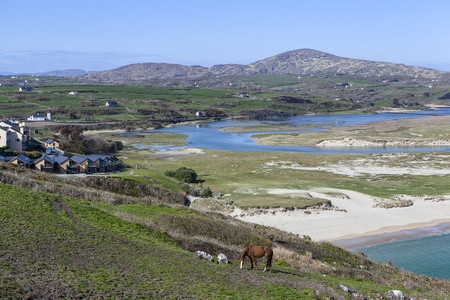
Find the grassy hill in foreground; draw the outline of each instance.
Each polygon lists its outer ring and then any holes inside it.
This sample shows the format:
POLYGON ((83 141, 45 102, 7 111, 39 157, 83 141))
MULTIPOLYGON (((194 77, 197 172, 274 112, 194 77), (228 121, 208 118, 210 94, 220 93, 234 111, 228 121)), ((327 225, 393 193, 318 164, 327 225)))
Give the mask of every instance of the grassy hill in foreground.
POLYGON ((352 254, 327 243, 316 243, 276 230, 256 225, 242 223, 220 215, 197 212, 177 204, 164 205, 148 204, 159 200, 154 195, 145 201, 135 196, 111 200, 106 184, 94 191, 91 186, 75 179, 66 180, 50 175, 1 166, 0 173, 0 221, 0 299, 101 298, 166 298, 222 299, 226 298, 259 299, 263 298, 280 299, 352 299, 352 294, 341 289, 340 285, 348 287, 359 298, 374 299, 393 289, 400 289, 408 297, 435 299, 449 298, 449 282, 401 271, 396 268, 372 262, 361 255, 352 254), (271 245, 275 250, 274 270, 271 274, 260 271, 240 270, 236 260, 244 245, 254 242, 271 245), (194 248, 207 251, 215 256, 224 251, 232 260, 232 264, 218 264, 192 258, 194 248), (61 196, 73 194, 73 188, 82 190, 87 194, 97 192, 97 201, 61 196), (9 185, 5 181, 29 187, 9 185), (42 192, 53 187, 53 193, 42 192))

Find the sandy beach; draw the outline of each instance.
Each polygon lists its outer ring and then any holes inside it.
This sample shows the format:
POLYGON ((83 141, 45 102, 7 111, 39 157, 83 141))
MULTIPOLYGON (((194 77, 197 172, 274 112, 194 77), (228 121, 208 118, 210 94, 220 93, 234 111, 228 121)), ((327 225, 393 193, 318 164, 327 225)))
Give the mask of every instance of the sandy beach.
POLYGON ((433 233, 433 229, 425 229, 441 224, 447 224, 450 231, 450 196, 432 197, 418 197, 404 196, 405 200, 409 200, 413 202, 412 206, 391 208, 373 207, 378 203, 390 200, 377 198, 354 191, 327 188, 312 190, 268 190, 268 193, 292 195, 300 194, 331 201, 332 207, 288 210, 284 209, 252 209, 246 210, 236 209, 231 215, 241 220, 277 228, 302 236, 307 235, 315 241, 329 241, 341 247, 349 249, 382 243, 401 238, 406 238, 412 235, 421 235, 433 233), (411 232, 415 229, 422 229, 411 232), (340 196, 335 196, 337 192, 340 196))
MULTIPOLYGON (((308 209, 252 209, 246 210, 236 209, 231 215, 241 220, 274 227, 297 234, 310 236, 314 241, 327 241, 347 249, 353 249, 411 237, 432 234, 439 232, 450 232, 450 195, 430 196, 422 195, 414 196, 398 195, 391 199, 382 199, 354 191, 338 189, 323 188, 310 190, 267 190, 268 194, 281 194, 293 197, 307 196, 331 201, 332 207, 327 207, 308 209), (391 207, 403 202, 405 207, 391 207)), ((450 155, 442 153, 438 156, 429 153, 424 158, 407 162, 401 159, 402 154, 389 153, 376 156, 317 166, 300 165, 294 162, 275 161, 268 163, 266 167, 272 167, 314 171, 323 171, 352 177, 365 175, 374 177, 387 175, 444 176, 450 176, 449 160, 450 155)), ((357 131, 366 132, 394 132, 402 128, 423 128, 429 126, 446 126, 450 124, 450 115, 403 119, 348 126, 337 126, 329 128, 328 131, 349 133, 342 138, 323 140, 315 146, 328 147, 362 147, 415 146, 419 145, 434 146, 450 144, 446 130, 442 131, 433 139, 424 139, 421 134, 410 133, 412 139, 375 141, 353 138, 350 133, 357 131), (416 135, 422 139, 413 139, 416 135)), ((303 142, 294 135, 288 144, 298 144, 303 142)), ((326 134, 327 131, 313 133, 317 135, 326 134)))

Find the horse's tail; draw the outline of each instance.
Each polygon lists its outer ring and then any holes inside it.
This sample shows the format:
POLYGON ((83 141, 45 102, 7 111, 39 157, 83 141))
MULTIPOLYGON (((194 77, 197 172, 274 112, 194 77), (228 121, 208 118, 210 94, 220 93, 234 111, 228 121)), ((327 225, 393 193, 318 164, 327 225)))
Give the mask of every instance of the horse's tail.
POLYGON ((268 255, 269 264, 271 265, 273 257, 273 251, 271 248, 268 255))
POLYGON ((269 249, 269 252, 267 257, 266 266, 267 267, 268 265, 269 269, 270 274, 272 271, 272 263, 273 255, 273 251, 270 247, 269 249))

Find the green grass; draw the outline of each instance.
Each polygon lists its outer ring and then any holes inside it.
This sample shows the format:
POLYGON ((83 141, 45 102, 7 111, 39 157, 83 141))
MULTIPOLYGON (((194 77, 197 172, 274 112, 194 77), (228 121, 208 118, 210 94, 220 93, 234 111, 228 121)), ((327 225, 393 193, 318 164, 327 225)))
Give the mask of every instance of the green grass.
MULTIPOLYGON (((339 284, 373 297, 394 288, 401 288, 407 296, 435 295, 443 286, 444 281, 434 280, 428 283, 426 278, 399 271, 392 267, 379 265, 327 243, 313 243, 277 230, 261 226, 242 223, 220 215, 199 213, 182 206, 173 207, 137 204, 116 205, 79 199, 74 199, 9 185, 2 183, 0 187, 0 240, 0 299, 28 298, 165 298, 222 299, 226 297, 234 299, 281 299, 293 297, 303 299, 327 299, 331 297, 350 297, 340 290, 339 284), (277 241, 301 254, 309 251, 313 259, 332 264, 337 270, 313 272, 296 268, 274 262, 274 270, 272 274, 239 269, 236 259, 241 249, 248 243, 273 244, 277 241), (194 259, 193 253, 196 249, 205 250, 214 255, 225 251, 229 257, 234 258, 232 265, 222 265, 194 259), (399 284, 407 284, 408 280, 423 287, 421 293, 399 284), (360 269, 363 264, 368 271, 360 269), (391 282, 388 286, 381 282, 391 282)), ((57 182, 61 178, 50 175, 48 182, 57 182)))
MULTIPOLYGON (((229 283, 225 283, 232 266, 210 264, 203 261, 193 260, 192 253, 179 249, 162 233, 137 223, 128 222, 86 205, 64 198, 59 200, 51 195, 27 192, 10 186, 1 185, 0 207, 3 220, 8 220, 8 226, 2 226, 1 235, 3 242, 1 248, 1 259, 2 267, 0 297, 13 298, 20 296, 37 297, 50 288, 48 297, 62 296, 70 298, 81 297, 85 298, 110 297, 128 298, 143 297, 183 298, 187 297, 200 298, 210 294, 214 298, 220 298, 225 295, 241 298, 263 298, 266 292, 254 288, 248 289, 249 285, 242 271, 239 275, 234 265, 233 273, 239 277, 238 281, 233 280, 229 283), (60 201, 67 201, 72 212, 81 223, 76 223, 58 206, 60 201)), ((297 291, 287 286, 276 286, 281 294, 295 293, 297 291)), ((273 285, 268 283, 267 289, 271 290, 273 285)))
POLYGON ((7 227, 2 226, 1 234, 2 240, 7 242, 2 244, 1 296, 9 298, 20 296, 35 297, 46 291, 48 282, 53 282, 50 297, 61 296, 71 298, 119 297, 123 298, 146 297, 182 298, 187 297, 200 298, 210 294, 214 298, 220 298, 224 295, 242 298, 249 298, 271 296, 279 297, 298 294, 297 290, 284 285, 275 285, 268 283, 261 276, 261 283, 250 289, 242 271, 239 275, 234 267, 233 273, 240 279, 229 281, 230 266, 212 264, 194 260, 191 254, 178 248, 161 233, 139 224, 127 222, 96 209, 67 199, 60 199, 42 194, 25 193, 15 188, 2 185, 1 209, 3 218, 10 221, 7 227), (83 223, 75 223, 57 204, 61 201, 67 201, 76 218, 83 223), (260 284, 266 285, 266 289, 257 289, 260 284), (18 201, 6 201, 12 197, 18 201), (19 278, 16 274, 23 274, 19 278))
MULTIPOLYGON (((268 189, 281 189, 304 190, 323 187, 352 190, 379 197, 392 197, 399 194, 416 195, 439 195, 449 193, 447 176, 389 175, 369 175, 351 177, 321 170, 307 170, 292 168, 268 167, 269 162, 289 162, 287 166, 298 164, 299 166, 316 168, 339 164, 352 166, 352 161, 369 160, 378 165, 383 159, 385 164, 390 164, 394 167, 408 167, 413 161, 421 163, 425 154, 417 153, 405 153, 404 159, 400 160, 393 156, 389 162, 381 155, 363 154, 359 155, 353 154, 325 155, 298 153, 242 152, 232 151, 204 150, 203 154, 196 155, 174 156, 171 160, 163 159, 164 153, 128 150, 123 153, 125 162, 142 163, 144 158, 148 163, 144 172, 157 172, 161 177, 165 170, 171 170, 184 166, 194 169, 205 181, 202 185, 225 194, 231 194, 230 199, 240 206, 246 207, 253 206, 296 206, 300 207, 313 204, 321 199, 308 199, 279 195, 267 194, 268 189)), ((441 167, 439 155, 434 158, 427 157, 430 165, 432 160, 436 167, 441 167)))

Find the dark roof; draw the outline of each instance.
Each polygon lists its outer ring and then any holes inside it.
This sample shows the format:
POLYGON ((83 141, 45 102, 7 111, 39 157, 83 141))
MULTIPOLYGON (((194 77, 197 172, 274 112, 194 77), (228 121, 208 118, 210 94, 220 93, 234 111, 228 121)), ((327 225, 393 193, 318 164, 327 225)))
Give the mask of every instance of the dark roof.
POLYGON ((22 161, 28 164, 29 162, 30 164, 31 159, 22 154, 21 154, 15 158, 17 158, 17 159, 22 161))
POLYGON ((49 139, 46 141, 44 142, 49 144, 55 141, 53 139, 49 139))
POLYGON ((0 161, 5 161, 6 159, 7 158, 1 155, 0 156, 0 161))
POLYGON ((94 154, 90 154, 92 155, 87 155, 86 157, 93 161, 96 161, 100 159, 102 160, 111 159, 112 157, 112 155, 108 155, 94 154))
POLYGON ((69 159, 71 159, 77 163, 81 163, 88 159, 86 156, 73 156, 69 159))
POLYGON ((4 121, 2 122, 11 126, 17 126, 17 124, 15 123, 10 122, 12 121, 6 120, 8 121, 4 121))
POLYGON ((12 121, 4 121, 2 122, 8 126, 4 127, 6 126, 2 126, 2 128, 3 130, 12 129, 18 132, 20 132, 20 128, 19 124, 11 122, 12 121), (11 127, 8 127, 9 126, 11 127))
POLYGON ((58 156, 54 159, 56 163, 60 164, 64 162, 70 158, 65 156, 60 155, 62 156, 58 156))
POLYGON ((51 157, 47 155, 45 155, 39 158, 34 162, 35 164, 38 163, 43 160, 46 160, 52 163, 53 165, 55 162, 54 158, 51 157))

